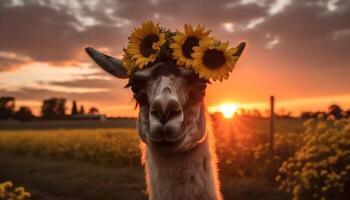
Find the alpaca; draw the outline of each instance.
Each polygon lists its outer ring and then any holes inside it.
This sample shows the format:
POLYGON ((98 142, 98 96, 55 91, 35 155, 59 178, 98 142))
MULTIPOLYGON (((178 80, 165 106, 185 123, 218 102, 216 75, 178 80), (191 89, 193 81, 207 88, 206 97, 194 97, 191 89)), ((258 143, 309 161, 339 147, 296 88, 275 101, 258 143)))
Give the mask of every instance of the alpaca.
MULTIPOLYGON (((145 167, 147 189, 150 200, 222 200, 218 176, 217 161, 213 134, 208 123, 203 99, 208 81, 202 79, 191 69, 179 67, 172 63, 157 62, 142 70, 135 72, 130 76, 120 60, 102 53, 88 46, 85 50, 95 62, 106 71, 119 78, 130 78, 126 87, 130 87, 139 106, 139 112, 137 124, 138 133, 141 141, 142 161, 145 167)), ((238 46, 237 57, 241 54, 246 44, 242 43, 238 46)))

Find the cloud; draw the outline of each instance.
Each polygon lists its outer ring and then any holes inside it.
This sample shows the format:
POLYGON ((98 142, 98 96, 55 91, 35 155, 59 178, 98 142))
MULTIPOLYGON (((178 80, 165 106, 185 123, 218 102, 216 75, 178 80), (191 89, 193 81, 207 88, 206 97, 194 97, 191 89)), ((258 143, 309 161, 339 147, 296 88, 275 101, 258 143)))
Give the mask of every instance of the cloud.
POLYGON ((31 59, 25 56, 17 55, 16 53, 6 52, 1 52, 0 50, 0 72, 2 72, 11 71, 16 69, 27 63, 31 62, 31 59))
MULTIPOLYGON (((56 63, 78 61, 86 61, 87 58, 82 49, 88 45, 109 48, 111 55, 120 55, 122 48, 126 44, 128 35, 132 27, 147 19, 159 18, 160 22, 173 28, 182 28, 182 24, 189 22, 194 24, 201 23, 214 30, 214 35, 220 35, 224 38, 232 38, 243 39, 254 42, 257 47, 266 45, 267 40, 264 35, 268 33, 280 36, 286 46, 279 46, 287 50, 286 45, 303 43, 306 47, 310 48, 328 45, 329 49, 337 50, 345 47, 340 44, 336 44, 331 40, 335 31, 344 30, 349 28, 348 18, 350 17, 350 10, 348 1, 327 0, 314 2, 310 0, 304 1, 276 0, 270 1, 246 0, 232 1, 226 0, 218 2, 208 0, 199 2, 193 0, 185 1, 168 0, 154 1, 94 1, 72 2, 68 4, 61 1, 24 1, 15 5, 5 1, 0 2, 0 37, 5 39, 0 41, 0 51, 13 52, 17 54, 26 56, 36 61, 56 63), (324 14, 325 11, 333 12, 324 14), (312 43, 309 46, 306 41, 312 43)), ((308 53, 303 52, 307 58, 308 53)))
POLYGON ((54 97, 66 98, 67 100, 71 100, 75 99, 75 100, 93 103, 96 103, 108 106, 118 105, 123 104, 123 105, 132 103, 132 99, 131 95, 125 95, 122 90, 128 90, 121 88, 112 92, 110 91, 93 92, 83 93, 70 92, 58 91, 47 89, 37 89, 24 87, 19 90, 12 91, 4 89, 0 89, 0 93, 4 96, 12 96, 17 99, 24 100, 31 100, 42 101, 42 100, 54 97))
POLYGON ((258 18, 257 18, 250 20, 248 24, 246 25, 246 29, 252 29, 259 25, 260 24, 262 24, 265 20, 265 18, 264 17, 260 17, 258 18))
POLYGON ((305 63, 312 63, 312 66, 308 66, 309 69, 332 66, 344 66, 350 62, 349 58, 345 52, 350 51, 350 46, 345 44, 350 42, 350 38, 346 38, 341 42, 334 41, 332 38, 335 30, 342 30, 350 28, 348 21, 350 17, 350 3, 341 2, 343 12, 323 14, 325 8, 314 5, 310 5, 306 0, 289 6, 283 13, 280 13, 278 17, 267 18, 263 25, 260 25, 261 30, 279 36, 280 40, 285 41, 278 48, 280 54, 285 56, 285 62, 295 62, 296 67, 305 67, 305 63))
POLYGON ((327 9, 332 12, 337 10, 338 9, 338 5, 336 4, 340 1, 338 0, 329 0, 327 3, 327 9))
POLYGON ((335 41, 336 40, 344 38, 347 39, 345 38, 350 36, 350 29, 344 29, 342 30, 338 30, 333 32, 332 37, 335 41))
POLYGON ((222 26, 225 30, 226 31, 230 33, 233 33, 235 30, 235 25, 231 22, 226 22, 222 24, 222 26))
POLYGON ((276 45, 280 43, 280 41, 279 37, 275 36, 273 39, 268 42, 266 47, 268 48, 266 49, 273 49, 276 45))
POLYGON ((29 3, 22 6, 9 6, 2 1, 0 4, 0 28, 1 26, 0 38, 5 38, 0 41, 0 51, 14 52, 29 57, 33 60, 41 62, 60 63, 70 61, 79 61, 84 47, 88 45, 94 45, 98 47, 108 46, 109 47, 114 47, 112 53, 119 52, 119 48, 114 48, 121 46, 122 38, 126 38, 124 33, 120 27, 111 26, 106 23, 111 20, 97 16, 85 16, 69 14, 69 10, 65 12, 58 4, 56 9, 51 6, 29 3), (105 19, 105 23, 96 23, 105 19), (79 29, 79 27, 84 27, 84 29, 79 29))
POLYGON ((291 0, 276 0, 270 7, 268 11, 269 14, 271 15, 275 15, 279 13, 283 12, 284 9, 290 4, 291 4, 291 0))
POLYGON ((107 79, 93 78, 91 79, 79 79, 68 81, 62 81, 48 82, 47 84, 51 86, 57 86, 72 87, 91 88, 102 88, 109 89, 113 88, 117 85, 119 85, 121 84, 119 80, 117 79, 107 79))

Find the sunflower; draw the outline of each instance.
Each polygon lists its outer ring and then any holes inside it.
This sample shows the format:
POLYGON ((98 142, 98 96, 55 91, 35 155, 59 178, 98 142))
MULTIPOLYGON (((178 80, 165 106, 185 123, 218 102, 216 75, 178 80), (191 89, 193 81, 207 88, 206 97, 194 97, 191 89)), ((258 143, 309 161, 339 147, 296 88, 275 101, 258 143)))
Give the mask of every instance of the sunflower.
POLYGON ((170 47, 173 51, 172 55, 175 60, 177 60, 177 64, 180 65, 186 65, 184 66, 189 67, 191 66, 193 62, 193 58, 191 55, 194 51, 193 52, 193 47, 195 47, 199 45, 200 41, 207 40, 209 39, 209 35, 210 31, 204 31, 204 26, 196 25, 198 26, 194 29, 191 25, 185 24, 184 28, 185 32, 184 33, 180 32, 179 32, 173 37, 174 41, 175 42, 170 45, 170 47))
POLYGON ((237 60, 238 60, 238 56, 233 56, 237 50, 237 48, 232 48, 228 49, 228 42, 223 43, 217 40, 204 40, 206 41, 201 41, 198 47, 194 47, 194 53, 191 54, 194 60, 192 68, 198 73, 200 77, 208 80, 211 79, 215 81, 220 80, 221 81, 228 78, 229 74, 233 69, 237 60))
POLYGON ((164 33, 162 33, 158 23, 156 25, 151 21, 141 23, 141 27, 134 29, 134 30, 129 38, 129 42, 128 46, 126 50, 127 54, 131 55, 131 59, 135 61, 135 65, 136 65, 141 69, 149 63, 155 61, 162 45, 166 42, 164 33))
POLYGON ((126 49, 123 49, 124 52, 122 60, 123 66, 126 68, 127 72, 129 75, 134 71, 135 67, 135 61, 131 59, 131 57, 126 51, 126 49))

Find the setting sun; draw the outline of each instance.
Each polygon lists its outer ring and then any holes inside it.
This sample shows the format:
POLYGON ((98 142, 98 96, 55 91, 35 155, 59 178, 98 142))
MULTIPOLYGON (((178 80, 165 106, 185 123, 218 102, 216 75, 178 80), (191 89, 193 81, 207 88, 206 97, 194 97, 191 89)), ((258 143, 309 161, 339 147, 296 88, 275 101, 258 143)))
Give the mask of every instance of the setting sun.
POLYGON ((209 112, 221 112, 225 118, 232 118, 234 114, 237 110, 238 109, 238 105, 234 103, 223 103, 225 104, 216 105, 218 106, 213 106, 209 107, 209 112))

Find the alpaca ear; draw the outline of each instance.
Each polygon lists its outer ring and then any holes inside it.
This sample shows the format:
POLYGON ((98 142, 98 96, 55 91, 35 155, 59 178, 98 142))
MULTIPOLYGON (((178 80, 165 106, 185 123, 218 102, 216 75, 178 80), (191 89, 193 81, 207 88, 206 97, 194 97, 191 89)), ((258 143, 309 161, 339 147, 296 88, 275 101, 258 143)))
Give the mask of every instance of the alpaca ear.
POLYGON ((102 53, 91 47, 90 47, 85 48, 85 49, 87 53, 95 62, 97 64, 103 69, 110 74, 119 78, 128 78, 129 76, 126 69, 123 65, 122 61, 121 60, 102 53))
POLYGON ((239 58, 241 56, 246 45, 246 43, 245 42, 241 42, 236 48, 237 48, 237 50, 235 54, 233 54, 233 56, 237 56, 239 58))

